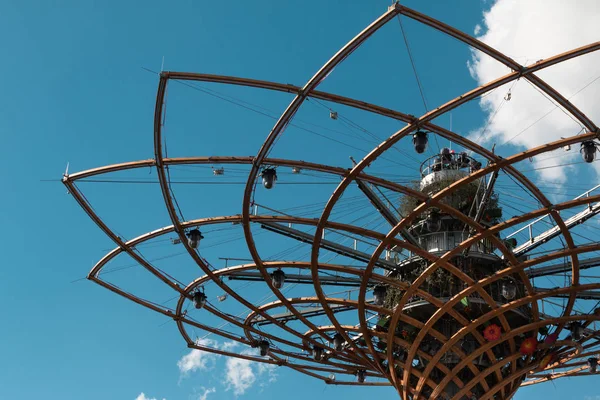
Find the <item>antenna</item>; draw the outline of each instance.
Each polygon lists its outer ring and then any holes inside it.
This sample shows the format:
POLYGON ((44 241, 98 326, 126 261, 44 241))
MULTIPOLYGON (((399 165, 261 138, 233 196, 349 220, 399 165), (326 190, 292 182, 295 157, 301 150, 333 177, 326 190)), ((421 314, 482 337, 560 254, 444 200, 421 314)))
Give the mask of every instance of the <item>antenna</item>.
POLYGON ((165 59, 164 55, 162 58, 161 67, 160 71, 163 72, 164 68, 164 63, 165 59))
POLYGON ((68 177, 69 163, 70 162, 67 162, 66 169, 63 175, 64 176, 66 177, 67 175, 68 177))
MULTIPOLYGON (((453 113, 449 112, 450 123, 449 124, 449 129, 452 133, 452 114, 453 113)), ((452 150, 452 143, 450 140, 450 150, 452 150)))

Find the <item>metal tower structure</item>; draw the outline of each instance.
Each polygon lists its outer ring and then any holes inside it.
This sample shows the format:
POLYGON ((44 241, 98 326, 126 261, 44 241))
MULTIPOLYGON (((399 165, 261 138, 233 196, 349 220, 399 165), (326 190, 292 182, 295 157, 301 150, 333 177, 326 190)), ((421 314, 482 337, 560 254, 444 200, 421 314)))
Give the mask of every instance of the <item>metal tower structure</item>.
POLYGON ((524 66, 480 41, 444 23, 396 3, 337 52, 304 86, 227 76, 180 72, 160 72, 154 122, 154 158, 111 165, 65 175, 62 181, 78 204, 117 246, 93 267, 87 278, 113 292, 174 320, 189 348, 290 368, 333 385, 394 386, 402 399, 510 399, 520 387, 563 377, 595 374, 600 350, 599 333, 593 322, 600 319, 600 309, 577 313, 577 301, 600 300, 600 281, 582 283, 580 271, 600 265, 600 258, 589 256, 600 249, 600 242, 576 243, 570 230, 600 212, 598 186, 570 201, 554 203, 514 165, 520 161, 568 146, 580 146, 586 162, 593 161, 600 132, 598 126, 554 88, 536 75, 538 71, 600 49, 600 41, 524 66), (512 72, 465 93, 419 117, 366 102, 318 90, 318 86, 333 69, 385 24, 400 15, 431 27, 495 59, 512 72), (162 130, 166 88, 172 80, 237 85, 294 94, 294 98, 276 122, 256 156, 166 157, 162 130), (529 81, 585 127, 585 132, 504 157, 432 122, 435 118, 519 78, 529 81), (268 157, 277 140, 306 99, 317 99, 384 116, 406 124, 349 169, 304 161, 268 157), (108 174, 154 167, 171 224, 128 240, 119 236, 96 212, 76 183, 108 174), (168 172, 169 166, 218 166, 213 175, 222 176, 231 165, 245 166, 249 172, 241 200, 241 214, 184 220, 179 215, 168 172), (252 201, 258 181, 268 190, 276 185, 277 173, 287 169, 339 177, 339 181, 317 219, 266 209, 252 201), (419 184, 409 186, 369 173, 367 167, 401 141, 412 141, 418 154, 423 152, 432 134, 447 139, 469 153, 445 150, 421 163, 419 184), (142 298, 102 279, 102 270, 119 255, 127 255, 178 295, 177 305, 171 308, 142 298), (241 228, 252 262, 215 269, 200 253, 207 228, 234 224, 241 228), (141 245, 172 234, 198 268, 198 278, 182 285, 138 252, 141 245), (388 224, 385 233, 332 219, 332 212, 344 194, 355 185, 388 224), (258 226, 275 235, 310 245, 309 260, 266 260, 258 252, 255 237, 258 226), (502 214, 495 186, 499 173, 509 176, 542 205, 536 210, 509 217, 502 214), (210 285, 250 311, 242 319, 212 305, 206 286, 210 285), (231 286, 231 281, 261 282, 275 300, 264 303, 245 297, 231 286), (194 329, 252 348, 255 352, 237 352, 198 341, 189 330, 194 329), (534 279, 569 272, 569 284, 554 288, 536 286, 534 279), (313 296, 288 298, 283 289, 292 284, 314 288, 313 296), (537 256, 530 251, 560 236, 564 246, 537 256), (558 298, 564 300, 559 314, 546 313, 542 308, 545 300, 558 298), (192 316, 192 311, 212 316, 238 331, 231 331, 192 316), (323 262, 323 251, 354 261, 352 265, 323 262), (355 290, 355 296, 333 295, 324 290, 329 286, 355 290), (397 208, 380 195, 382 188, 402 198, 397 208), (346 235, 355 241, 350 245, 325 235, 325 231, 346 235), (362 251, 355 245, 358 239, 374 243, 372 251, 362 251), (550 229, 533 234, 541 220, 554 224, 550 229), (585 209, 566 219, 562 214, 583 205, 585 209), (529 232, 529 240, 517 244, 515 235, 529 232))

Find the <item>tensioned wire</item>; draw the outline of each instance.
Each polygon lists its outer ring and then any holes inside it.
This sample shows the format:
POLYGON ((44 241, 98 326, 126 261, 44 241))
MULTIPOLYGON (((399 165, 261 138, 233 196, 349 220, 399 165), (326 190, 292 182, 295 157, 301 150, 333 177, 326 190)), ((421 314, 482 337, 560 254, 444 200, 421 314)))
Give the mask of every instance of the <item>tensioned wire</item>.
MULTIPOLYGON (((226 98, 225 95, 220 94, 216 94, 217 92, 213 90, 210 92, 204 88, 184 81, 174 80, 174 81, 191 88, 218 98, 241 107, 248 110, 267 117, 274 120, 278 120, 280 117, 263 112, 252 107, 246 106, 242 104, 237 100, 231 100, 226 98)), ((320 133, 315 131, 316 130, 306 128, 292 122, 292 120, 315 126, 315 124, 305 122, 297 119, 295 114, 286 125, 285 130, 288 127, 293 127, 323 138, 366 154, 371 150, 369 149, 366 150, 349 144, 320 133)), ((404 167, 411 168, 395 160, 386 158, 383 155, 382 158, 404 167)), ((359 140, 370 142, 368 139, 358 137, 359 140)), ((271 149, 272 150, 281 136, 280 134, 271 149)), ((316 125, 322 129, 330 130, 332 129, 316 125)), ((341 133, 341 131, 336 131, 341 133)))
MULTIPOLYGON (((488 128, 491 124, 500 110, 507 102, 506 98, 502 98, 504 99, 498 105, 494 111, 491 117, 487 120, 486 124, 480 134, 474 141, 474 143, 478 143, 481 138, 485 139, 485 135, 488 128)), ((520 79, 515 79, 512 83, 509 88, 508 93, 511 93, 513 89, 519 80, 520 79)), ((469 154, 473 153, 472 149, 469 154)))
MULTIPOLYGON (((585 129, 580 122, 575 119, 571 114, 567 112, 561 107, 551 99, 542 91, 536 86, 527 81, 530 85, 546 98, 546 99, 552 103, 554 107, 552 108, 540 117, 525 128, 516 134, 499 145, 499 146, 503 146, 509 143, 516 138, 528 130, 536 124, 555 111, 559 109, 566 115, 583 128, 580 131, 585 131, 585 129)), ((585 85, 573 94, 566 99, 570 100, 599 79, 600 79, 600 75, 590 81, 585 85)))
MULTIPOLYGON (((303 254, 300 258, 301 259, 303 259, 311 255, 312 249, 309 250, 309 251, 303 254)), ((369 216, 370 214, 369 215, 365 215, 360 217, 353 221, 353 223, 355 223, 369 216)), ((369 221, 367 224, 371 222, 373 221, 369 221)), ((342 239, 345 240, 349 240, 347 239, 342 239)), ((382 221, 382 223, 384 222, 386 221, 382 221)), ((335 232, 338 233, 340 232, 335 232)))
MULTIPOLYGON (((343 124, 350 128, 366 134, 370 137, 374 139, 369 141, 369 143, 377 145, 387 138, 382 138, 370 131, 348 118, 338 112, 338 121, 343 124)), ((409 153, 405 151, 394 146, 393 149, 402 155, 419 164, 422 163, 409 153)), ((316 103, 318 105, 322 107, 330 112, 336 112, 334 109, 329 107, 322 102, 315 98, 311 98, 308 104, 316 103)))
MULTIPOLYGON (((195 88, 200 90, 202 88, 198 88, 194 85, 190 85, 184 82, 180 82, 186 84, 186 86, 191 86, 195 88)), ((369 132, 364 129, 361 130, 364 132, 369 132)), ((397 149, 396 149, 396 150, 400 151, 397 149)), ((357 123, 356 125, 358 126, 357 123)), ((326 129, 328 129, 327 127, 326 129)), ((403 166, 405 166, 404 164, 403 166)))
MULTIPOLYGON (((226 96, 221 94, 216 94, 218 92, 204 88, 201 88, 195 85, 192 85, 186 82, 183 82, 176 80, 178 82, 185 85, 193 88, 221 98, 220 96, 226 96)), ((365 129, 360 127, 358 124, 353 124, 358 127, 359 127, 358 131, 367 133, 369 136, 374 137, 380 140, 378 137, 365 129)), ((587 84, 573 95, 570 98, 581 92, 584 89, 600 78, 599 76, 587 84)), ((474 141, 477 142, 485 132, 485 131, 493 119, 493 117, 488 120, 488 122, 481 135, 474 141)), ((246 108, 252 111, 258 112, 263 115, 265 115, 271 118, 276 119, 277 117, 260 112, 257 110, 249 108, 244 106, 246 108)), ((551 168, 558 167, 558 166, 551 166, 547 167, 543 167, 531 169, 531 170, 535 170, 551 168)), ((231 102, 240 106, 243 106, 242 104, 239 104, 232 100, 228 100, 224 97, 221 99, 231 102)), ((319 102, 315 98, 314 100, 319 104, 326 108, 329 110, 331 109, 319 102)), ((558 105, 552 102, 555 106, 550 112, 554 111, 557 108, 559 108, 558 105)), ((511 86, 509 92, 515 84, 519 80, 515 80, 511 86)), ((543 119, 547 114, 546 114, 535 122, 539 122, 542 118, 543 119)), ((400 164, 399 163, 394 160, 389 160, 396 164, 400 164)), ((564 166, 573 165, 573 163, 568 164, 559 165, 564 166)), ((365 152, 367 150, 359 149, 355 147, 354 148, 365 152)), ((323 136, 325 136, 312 131, 310 132, 323 136)), ((320 127, 328 130, 332 130, 330 128, 320 127)), ((346 143, 339 142, 340 144, 347 145, 346 143)), ((401 164, 401 165, 405 167, 409 167, 408 166, 401 164)), ((241 100, 237 99, 235 100, 239 102, 241 100)), ((532 124, 526 129, 534 125, 532 124)), ((304 128, 298 127, 302 130, 304 128)), ((400 151, 399 148, 395 150, 400 151)), ((400 152, 404 155, 406 153, 400 152)), ((497 109, 494 116, 498 111, 497 109)), ((315 125, 314 123, 310 125, 315 125)), ((245 103, 252 104, 247 102, 245 103)), ((578 164, 582 162, 576 163, 578 164)), ((252 105, 255 106, 257 105, 252 105)), ((331 139, 334 140, 336 139, 331 139)), ((379 142, 374 142, 377 143, 379 142)))
MULTIPOLYGON (((258 304, 262 304, 276 296, 272 292, 267 294, 256 303, 258 304)), ((245 310, 236 315, 226 314, 231 316, 235 319, 239 320, 241 316, 248 313, 249 309, 242 305, 245 310)), ((288 285, 280 290, 283 293, 287 292, 298 284, 291 284, 293 285, 288 285)), ((231 322, 226 322, 222 324, 216 329, 222 330, 221 329, 231 324, 231 322)), ((213 334, 210 332, 201 338, 204 339, 208 337, 213 334)), ((254 328, 260 331, 261 330, 258 326, 254 328)), ((199 338, 195 331, 197 339, 199 338)), ((211 305, 214 308, 218 310, 217 308, 211 305)), ((194 327, 194 331, 197 329, 194 327)), ((238 305, 241 305, 239 302, 238 305)))
MULTIPOLYGON (((343 236, 347 238, 352 240, 356 240, 374 247, 377 244, 369 242, 366 238, 361 237, 352 235, 335 230, 328 230, 329 233, 343 236)), ((361 216, 347 223, 353 225, 355 225, 359 221, 367 217, 371 216, 375 214, 376 216, 373 221, 377 219, 381 219, 381 217, 374 209, 361 216)), ((364 209, 364 204, 360 204, 349 211, 347 207, 346 209, 340 211, 344 216, 348 216, 363 209, 364 209)), ((367 226, 371 223, 369 222, 365 225, 367 226)), ((305 244, 302 243, 298 248, 305 244)), ((385 221, 384 221, 377 225, 378 226, 385 221)))
MULTIPOLYGON (((570 229, 569 231, 573 237, 574 236, 584 239, 590 243, 594 243, 594 240, 570 229)), ((518 208, 511 204, 504 204, 504 206, 508 207, 514 210, 515 210, 521 214, 525 214, 527 212, 523 210, 518 208)), ((545 218, 538 221, 544 224, 545 224, 551 228, 553 228, 556 226, 545 218)), ((519 233, 523 235, 520 237, 522 237, 527 234, 526 233, 522 232, 519 233)), ((600 251, 595 251, 593 252, 600 255, 600 251)), ((562 240, 562 232, 559 236, 562 240)), ((562 249, 566 247, 565 246, 564 243, 562 249)))
MULTIPOLYGON (((512 209, 516 211, 521 214, 526 214, 528 211, 515 207, 514 204, 507 203, 503 202, 501 202, 504 206, 512 209)), ((553 222, 548 221, 545 217, 544 219, 540 219, 538 222, 545 224, 551 227, 552 228, 556 227, 553 222)), ((593 242, 593 240, 575 232, 574 233, 572 229, 568 230, 573 234, 585 239, 589 241, 589 242, 593 242)), ((582 223, 581 228, 586 227, 582 223)), ((563 235, 561 233, 561 235, 559 237, 563 235)))
MULTIPOLYGON (((274 297, 275 295, 273 292, 264 296, 256 304, 261 304, 274 297)), ((281 290, 282 293, 289 291, 295 287, 299 284, 293 284, 288 286, 281 290)), ((236 316, 229 315, 237 319, 249 311, 245 310, 236 316)), ((231 324, 230 322, 225 322, 216 329, 221 329, 231 324)), ((348 290, 338 292, 329 294, 332 295, 342 293, 347 293, 350 291, 348 290)), ((209 336, 213 333, 209 333, 202 337, 205 338, 209 336)), ((214 305, 210 304, 213 308, 218 309, 214 305)), ((255 327, 256 329, 261 330, 260 327, 255 327)), ((332 275, 325 272, 322 272, 328 275, 332 275)), ((357 288, 353 290, 358 290, 357 288)), ((194 326, 194 330, 196 329, 194 326)))
MULTIPOLYGON (((350 207, 344 207, 343 210, 336 210, 336 214, 339 213, 343 214, 344 216, 348 216, 353 214, 363 209, 364 209, 364 201, 360 201, 356 206, 350 207)), ((371 243, 367 240, 361 237, 358 237, 336 231, 331 230, 331 232, 335 232, 337 234, 348 237, 355 240, 374 246, 375 244, 371 243)), ((350 224, 354 224, 360 219, 370 215, 377 214, 375 211, 371 211, 366 214, 350 222, 350 224)), ((281 254, 290 254, 289 249, 285 250, 285 249, 281 252, 276 254, 276 256, 281 257, 281 254)), ((300 247, 304 244, 299 245, 294 247, 300 247)), ((268 257, 271 258, 275 257, 275 255, 268 257)))
MULTIPOLYGON (((403 38, 407 51, 414 75, 417 83, 423 104, 425 109, 425 114, 429 111, 422 84, 421 83, 413 57, 412 52, 408 40, 407 36, 402 23, 401 17, 398 13, 397 18, 403 38)), ((437 138, 437 134, 433 134, 438 150, 438 154, 440 151, 440 147, 437 138)), ((432 152, 430 148, 428 149, 432 152)))

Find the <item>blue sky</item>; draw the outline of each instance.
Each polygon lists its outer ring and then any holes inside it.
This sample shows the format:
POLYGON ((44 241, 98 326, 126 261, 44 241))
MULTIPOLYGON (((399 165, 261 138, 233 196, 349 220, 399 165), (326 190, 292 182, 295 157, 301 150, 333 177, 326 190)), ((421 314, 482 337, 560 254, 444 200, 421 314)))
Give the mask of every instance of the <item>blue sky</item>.
MULTIPOLYGON (((79 208, 58 181, 68 162, 72 172, 107 164, 153 157, 152 126, 157 76, 141 68, 159 70, 164 56, 164 69, 240 76, 301 85, 340 47, 388 8, 388 1, 352 2, 335 1, 177 2, 98 2, 87 1, 29 2, 1 2, 0 29, 2 40, 0 127, 4 147, 2 177, 5 194, 0 197, 3 255, 0 271, 0 298, 6 306, 0 332, 0 399, 135 399, 143 392, 149 398, 173 400, 196 399, 209 388, 216 388, 207 398, 231 399, 238 396, 223 381, 224 360, 217 359, 215 369, 182 374, 176 363, 189 352, 174 324, 89 282, 80 280, 113 245, 79 208)), ((200 155, 253 155, 275 121, 181 86, 171 85, 168 100, 168 118, 165 130, 171 156, 200 155)), ((417 115, 424 112, 398 24, 394 20, 330 75, 320 89, 369 101, 417 115)), ((404 22, 430 108, 478 85, 465 64, 472 58, 469 49, 412 21, 404 22)), ((169 223, 157 185, 125 186, 84 184, 85 193, 111 225, 127 239, 169 223)), ((392 388, 366 389, 329 386, 281 367, 274 383, 265 372, 240 398, 302 398, 396 396, 392 388)), ((277 146, 274 155, 349 167, 348 156, 360 159, 373 144, 353 142, 362 152, 292 128, 277 146)), ((184 214, 199 216, 239 213, 242 186, 178 189, 184 214)), ((470 33, 482 22, 483 14, 491 5, 480 2, 408 1, 404 3, 470 33)), ((524 389, 515 398, 559 399, 600 395, 593 379, 579 377, 524 389)), ((280 113, 291 100, 290 95, 208 85, 204 86, 280 113)), ((467 135, 483 125, 486 116, 475 102, 453 113, 453 129, 467 135)), ((396 123, 338 108, 365 126, 377 130, 382 139, 398 128, 396 123)), ((167 299, 142 273, 126 272, 114 278, 118 282, 167 299)), ((296 118, 325 125, 331 120, 314 105, 305 105, 296 118)), ((218 257, 244 255, 241 242, 202 254, 218 264, 218 257)), ((326 200, 332 186, 306 194, 303 188, 289 190, 288 197, 301 196, 317 201, 326 200)), ((570 198, 588 186, 565 186, 555 196, 570 198)), ((373 171, 388 171, 389 162, 379 160, 373 171)), ((500 154, 509 154, 517 147, 505 146, 500 154)), ((435 122, 449 127, 447 115, 435 122)), ((581 176, 597 180, 597 175, 584 171, 581 176)), ((269 198, 275 204, 288 201, 283 197, 269 198)), ((177 258, 165 268, 177 268, 177 258)), ((128 264, 124 257, 113 266, 128 264)), ((183 179, 188 171, 175 172, 183 179)), ((154 170, 142 173, 155 178, 154 170)), ((237 180, 234 172, 227 179, 237 180)))

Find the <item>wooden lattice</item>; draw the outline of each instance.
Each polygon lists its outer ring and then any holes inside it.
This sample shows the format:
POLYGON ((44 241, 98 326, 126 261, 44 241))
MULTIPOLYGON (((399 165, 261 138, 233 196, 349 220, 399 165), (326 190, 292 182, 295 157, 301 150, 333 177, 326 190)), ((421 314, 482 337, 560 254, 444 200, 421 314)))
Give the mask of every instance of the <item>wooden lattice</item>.
POLYGON ((173 319, 189 347, 248 360, 286 366, 332 384, 393 385, 402 398, 511 398, 519 387, 562 377, 590 374, 587 360, 598 353, 598 332, 591 326, 600 317, 594 313, 580 315, 572 311, 580 293, 600 289, 600 283, 581 284, 579 274, 580 256, 600 249, 600 242, 577 247, 559 211, 600 202, 600 195, 591 195, 554 205, 535 184, 514 167, 515 163, 569 145, 599 138, 599 128, 566 98, 537 76, 537 71, 600 49, 598 42, 525 66, 461 31, 397 3, 343 47, 302 87, 252 79, 195 73, 161 72, 154 119, 155 158, 103 167, 64 176, 63 181, 74 198, 95 223, 118 245, 89 272, 89 279, 126 298, 173 319), (320 82, 371 35, 399 14, 411 18, 461 41, 507 66, 512 72, 461 95, 419 117, 360 101, 316 90, 320 82), (165 158, 161 128, 165 91, 170 80, 199 81, 251 87, 296 94, 269 134, 255 157, 205 157, 165 158), (587 128, 585 132, 502 158, 462 136, 430 122, 457 107, 516 79, 527 79, 587 128), (269 151, 303 102, 310 98, 341 104, 405 122, 406 126, 376 147, 350 170, 297 160, 268 158, 269 151), (78 180, 114 172, 147 167, 156 167, 164 201, 173 224, 126 241, 119 237, 95 212, 76 184, 78 180), (416 130, 424 130, 450 140, 489 162, 431 194, 365 173, 364 169, 400 140, 408 140, 416 130), (246 164, 250 169, 241 205, 242 214, 182 221, 178 215, 165 170, 169 165, 216 165, 246 164), (252 214, 252 194, 263 167, 287 167, 333 175, 341 178, 318 220, 287 215, 252 214), (441 199, 496 171, 503 171, 525 188, 543 205, 540 209, 487 225, 441 199), (393 191, 415 202, 387 234, 330 221, 330 213, 346 189, 357 180, 393 191), (253 263, 213 270, 187 241, 187 231, 209 225, 241 223, 253 263), (100 278, 99 273, 114 257, 125 253, 180 295, 177 307, 171 310, 130 294, 100 278), (314 227, 310 261, 264 261, 256 250, 251 225, 268 223, 294 224, 314 227), (136 246, 169 233, 177 235, 203 275, 183 288, 137 253, 136 246), (471 234, 453 249, 436 255, 400 237, 401 232, 426 214, 432 208, 467 227, 471 234), (548 214, 559 228, 566 247, 561 250, 528 259, 518 258, 501 237, 507 229, 548 214), (242 322, 207 304, 204 310, 243 330, 246 336, 239 337, 189 318, 184 311, 197 289, 209 281, 252 311, 242 322), (323 263, 318 259, 325 228, 374 239, 378 244, 367 265, 351 270, 341 265, 323 263), (524 269, 567 257, 571 260, 571 285, 538 293, 524 269), (468 248, 485 240, 502 255, 503 263, 492 272, 476 279, 454 261, 468 248), (252 304, 231 288, 223 278, 245 271, 257 271, 278 299, 270 304, 252 304), (308 271, 314 285, 315 297, 287 298, 272 283, 269 271, 275 269, 308 271), (423 266, 409 281, 393 273, 378 274, 374 271, 382 253, 393 247, 411 252, 423 266), (266 357, 205 346, 193 339, 187 329, 191 326, 255 348, 263 339, 271 343, 266 357), (326 297, 321 286, 322 272, 350 274, 360 281, 358 300, 326 297), (541 315, 537 302, 554 295, 568 298, 562 316, 551 318, 541 315), (440 270, 460 282, 458 289, 436 296, 426 287, 440 270), (518 281, 521 293, 512 300, 499 304, 497 286, 508 277, 518 281), (319 303, 331 324, 317 326, 301 312, 299 306, 319 303), (309 331, 295 331, 268 311, 283 306, 297 320, 309 327, 309 331), (319 361, 304 352, 331 340, 337 333, 344 344, 339 350, 328 345, 319 361), (358 325, 342 325, 333 311, 341 306, 356 310, 358 325), (374 283, 390 288, 387 301, 380 305, 367 300, 374 283), (294 341, 265 333, 257 327, 258 321, 267 321, 293 337, 294 341), (406 311, 417 300, 434 307, 427 318, 406 311), (482 330, 491 321, 503 330, 499 340, 487 341, 482 330), (528 336, 541 341, 534 353, 524 356, 518 349, 528 336), (571 323, 580 323, 586 334, 581 337, 560 335, 571 323), (379 314, 383 322, 378 326, 367 320, 367 312, 379 314), (462 309, 466 297, 477 310, 472 315, 462 309), (352 378, 366 371, 364 383, 352 378), (472 351, 465 351, 466 342, 473 343, 472 351), (331 373, 350 379, 330 379, 331 373), (512 317, 520 309, 524 317, 512 317), (445 333, 443 326, 454 327, 445 333))

